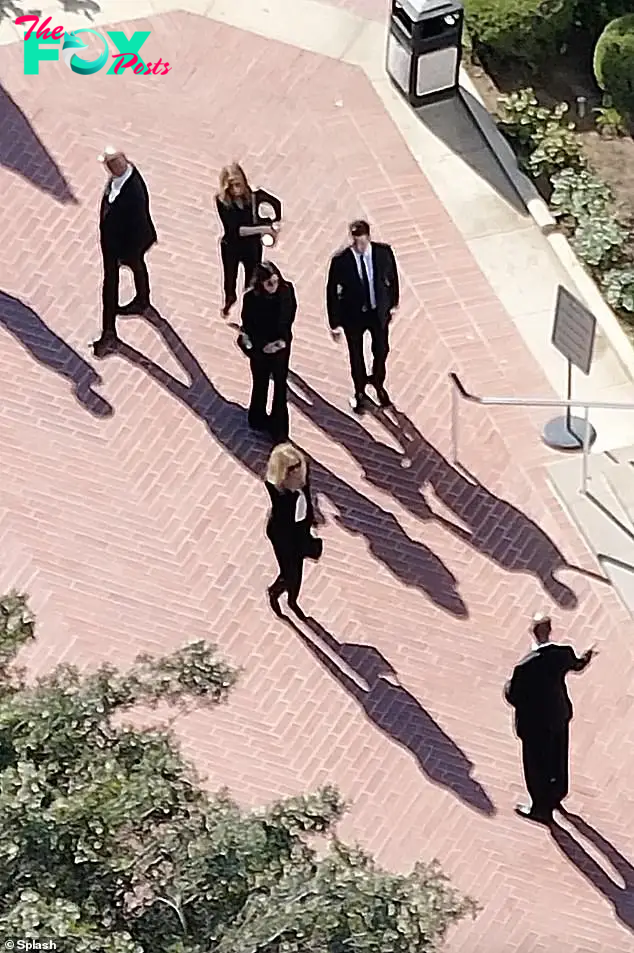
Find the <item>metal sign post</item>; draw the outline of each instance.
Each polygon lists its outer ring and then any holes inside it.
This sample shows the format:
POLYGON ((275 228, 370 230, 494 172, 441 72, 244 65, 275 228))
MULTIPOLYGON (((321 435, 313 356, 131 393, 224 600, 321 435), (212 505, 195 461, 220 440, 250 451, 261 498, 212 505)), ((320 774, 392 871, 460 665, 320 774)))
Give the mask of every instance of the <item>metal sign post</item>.
MULTIPOLYGON (((551 342, 567 361, 567 400, 572 400, 572 377, 573 365, 587 376, 591 370, 596 332, 596 318, 587 308, 563 287, 559 285, 551 342)), ((546 444, 554 449, 569 451, 581 451, 586 446, 591 446, 596 440, 596 430, 585 419, 573 416, 571 408, 567 408, 565 416, 558 417, 550 421, 546 426, 543 433, 543 439, 546 444)))

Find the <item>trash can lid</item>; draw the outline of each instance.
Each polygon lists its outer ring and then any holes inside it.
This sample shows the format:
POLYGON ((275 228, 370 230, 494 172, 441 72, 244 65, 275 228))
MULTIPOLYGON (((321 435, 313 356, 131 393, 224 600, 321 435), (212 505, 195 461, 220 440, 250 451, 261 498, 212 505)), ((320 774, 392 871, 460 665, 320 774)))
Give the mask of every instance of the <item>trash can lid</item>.
POLYGON ((423 16, 436 11, 440 14, 444 11, 453 11, 462 4, 453 0, 396 0, 397 5, 401 7, 410 19, 414 22, 418 22, 423 16))

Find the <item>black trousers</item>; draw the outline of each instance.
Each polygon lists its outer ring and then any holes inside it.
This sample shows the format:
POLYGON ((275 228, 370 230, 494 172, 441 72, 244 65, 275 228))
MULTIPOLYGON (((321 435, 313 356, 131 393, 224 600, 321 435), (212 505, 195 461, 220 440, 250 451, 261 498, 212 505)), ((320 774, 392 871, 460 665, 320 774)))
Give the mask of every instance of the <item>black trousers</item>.
POLYGON ((135 258, 124 260, 105 255, 103 261, 103 282, 102 299, 103 303, 102 322, 102 337, 116 337, 116 319, 119 308, 119 283, 121 266, 126 266, 132 271, 135 287, 135 299, 141 308, 148 307, 150 300, 150 288, 148 271, 144 253, 135 258))
POLYGON ((526 786, 534 809, 537 813, 549 813, 559 805, 569 793, 569 724, 566 723, 549 730, 538 731, 522 739, 522 748, 523 766, 526 786))
POLYGON ((355 394, 360 394, 364 392, 367 385, 370 381, 375 387, 383 387, 386 376, 386 364, 389 351, 389 321, 383 324, 379 319, 376 312, 368 312, 367 319, 354 326, 344 328, 348 348, 351 373, 355 394), (363 346, 365 332, 370 332, 373 360, 372 373, 368 375, 366 367, 363 346))
POLYGON ((239 267, 241 263, 244 270, 244 281, 245 289, 250 286, 256 266, 262 261, 262 245, 259 237, 245 239, 241 239, 235 242, 229 242, 221 241, 220 247, 223 272, 223 284, 225 307, 231 306, 237 299, 237 282, 239 267))
POLYGON ((250 363, 252 379, 252 387, 248 418, 249 423, 252 427, 269 429, 275 440, 284 441, 288 438, 289 426, 289 418, 287 400, 287 383, 290 353, 288 346, 285 351, 270 355, 261 355, 251 358, 250 363), (273 396, 270 417, 267 413, 267 403, 269 386, 271 379, 273 383, 273 396))
POLYGON ((286 591, 290 602, 296 602, 300 593, 303 577, 304 557, 300 555, 300 550, 296 540, 286 539, 276 534, 268 534, 279 566, 279 574, 270 588, 271 594, 278 598, 286 591))

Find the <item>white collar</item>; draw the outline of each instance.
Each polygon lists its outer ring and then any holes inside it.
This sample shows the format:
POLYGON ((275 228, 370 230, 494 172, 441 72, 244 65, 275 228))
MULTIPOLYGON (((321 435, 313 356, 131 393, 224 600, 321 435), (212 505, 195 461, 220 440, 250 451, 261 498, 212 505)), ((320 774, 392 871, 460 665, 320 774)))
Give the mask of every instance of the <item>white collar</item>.
POLYGON ((371 242, 367 248, 364 252, 360 252, 353 246, 351 246, 351 249, 356 258, 371 258, 372 252, 372 247, 371 242))
POLYGON ((533 642, 533 651, 537 651, 542 648, 550 646, 556 646, 557 643, 550 641, 547 642, 541 643, 533 642))

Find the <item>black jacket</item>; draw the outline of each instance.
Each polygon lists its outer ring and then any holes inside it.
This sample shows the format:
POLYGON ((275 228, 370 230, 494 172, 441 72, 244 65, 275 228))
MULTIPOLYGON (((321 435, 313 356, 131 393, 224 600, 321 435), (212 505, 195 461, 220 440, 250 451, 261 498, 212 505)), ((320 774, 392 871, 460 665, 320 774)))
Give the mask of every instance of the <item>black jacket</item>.
MULTIPOLYGON (((331 329, 344 328, 353 328, 364 321, 365 294, 354 251, 349 246, 331 258, 327 280, 326 301, 328 319, 331 329)), ((377 315, 380 322, 385 325, 390 319, 390 311, 399 306, 400 292, 398 270, 394 254, 389 244, 371 242, 375 296, 377 315)))
POLYGON ((511 678, 505 687, 505 699, 515 710, 515 726, 518 737, 525 738, 548 729, 556 729, 568 723, 573 718, 573 709, 565 681, 567 675, 571 672, 581 672, 589 662, 588 656, 578 657, 572 647, 548 643, 533 650, 516 665, 511 678))
POLYGON ((292 338, 292 327, 297 313, 297 302, 293 284, 289 282, 280 283, 277 293, 271 295, 256 292, 252 289, 248 290, 243 297, 241 320, 243 331, 253 344, 250 356, 256 358, 260 356, 269 357, 263 351, 264 346, 277 340, 284 340, 287 345, 285 352, 278 352, 288 355, 292 338))
POLYGON ((109 202, 110 182, 106 186, 101 200, 100 217, 100 241, 104 255, 123 261, 135 259, 145 253, 157 240, 157 234, 151 217, 149 205, 149 194, 146 185, 138 169, 134 168, 114 202, 109 202))
POLYGON ((268 482, 265 484, 271 500, 271 509, 268 520, 266 531, 275 548, 291 556, 296 555, 304 550, 304 543, 315 523, 314 507, 312 502, 310 482, 308 477, 304 489, 307 506, 306 518, 298 522, 295 518, 297 499, 301 491, 280 490, 274 485, 268 482))

